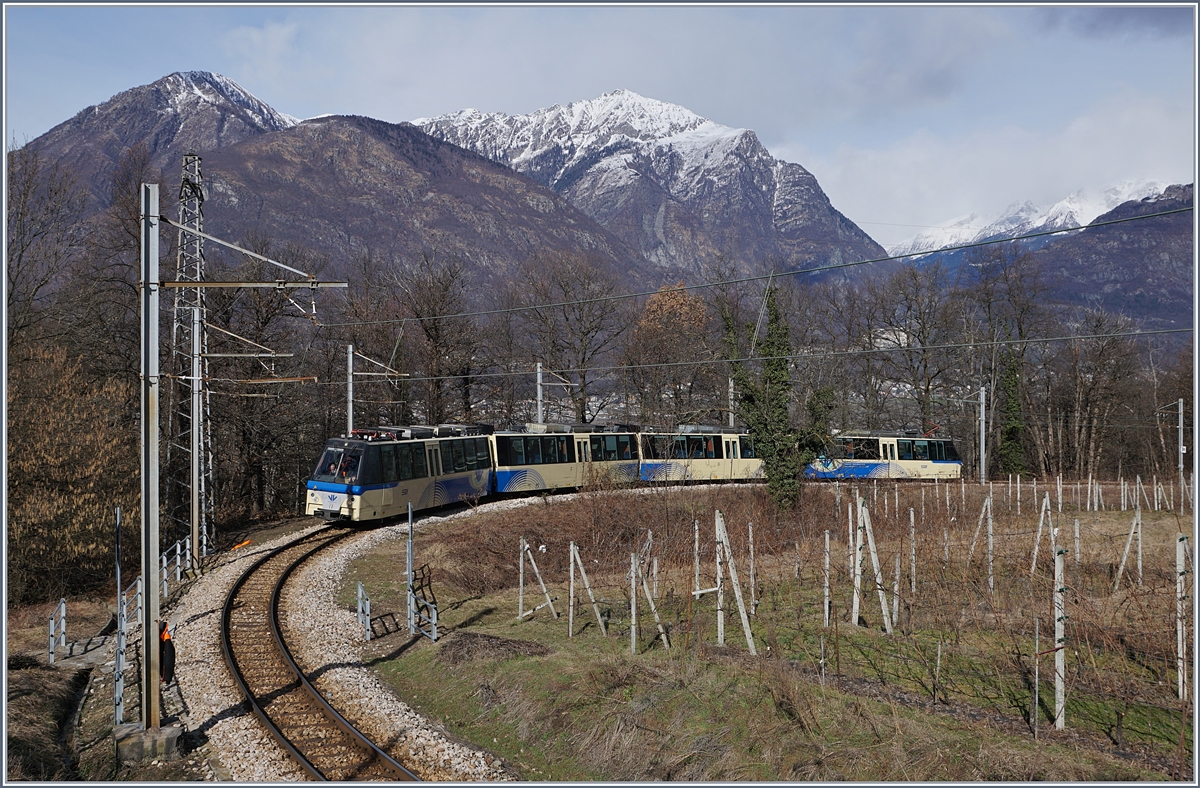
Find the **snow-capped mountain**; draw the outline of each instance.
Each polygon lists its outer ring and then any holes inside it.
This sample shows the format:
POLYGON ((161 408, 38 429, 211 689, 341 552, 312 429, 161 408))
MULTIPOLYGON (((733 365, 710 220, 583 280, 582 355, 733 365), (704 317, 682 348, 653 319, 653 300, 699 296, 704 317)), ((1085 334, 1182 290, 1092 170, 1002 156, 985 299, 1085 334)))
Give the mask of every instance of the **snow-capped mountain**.
POLYGON ((621 89, 596 98, 538 110, 525 116, 483 112, 473 109, 412 121, 430 134, 507 165, 552 188, 629 244, 658 268, 685 273, 722 254, 733 254, 748 264, 771 258, 788 268, 881 256, 883 249, 832 207, 813 176, 800 165, 775 160, 751 130, 721 125, 678 106, 621 89))
MULTIPOLYGON (((175 72, 150 84, 127 90, 98 105, 88 107, 36 139, 37 147, 46 155, 69 165, 88 182, 101 183, 115 170, 117 162, 128 147, 140 142, 146 145, 154 168, 178 170, 181 155, 191 150, 202 152, 228 146, 257 135, 284 130, 297 124, 297 119, 276 111, 230 79, 210 71, 175 72)), ((103 204, 109 196, 100 190, 93 195, 103 204)))
POLYGON ((909 255, 996 238, 1011 237, 1043 231, 1085 226, 1103 214, 1126 202, 1161 195, 1169 185, 1163 182, 1143 180, 1124 182, 1097 193, 1080 190, 1048 207, 1038 207, 1027 201, 1011 205, 998 215, 982 217, 975 213, 949 220, 944 226, 921 233, 909 240, 891 247, 888 251, 893 255, 909 255))

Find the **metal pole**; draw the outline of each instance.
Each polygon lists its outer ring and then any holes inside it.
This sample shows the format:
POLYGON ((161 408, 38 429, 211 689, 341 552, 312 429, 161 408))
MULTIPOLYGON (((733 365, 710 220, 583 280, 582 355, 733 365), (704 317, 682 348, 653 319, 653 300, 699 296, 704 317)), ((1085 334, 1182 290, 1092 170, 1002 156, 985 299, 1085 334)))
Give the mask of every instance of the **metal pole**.
POLYGON ((141 273, 140 292, 142 332, 141 347, 141 464, 142 572, 146 589, 154 589, 155 593, 145 593, 142 602, 142 692, 141 717, 144 729, 158 729, 160 725, 159 651, 158 632, 159 604, 158 588, 159 552, 159 198, 157 184, 141 184, 141 273))
POLYGON ((353 364, 354 348, 353 344, 349 344, 347 355, 347 427, 346 436, 351 437, 354 427, 354 401, 353 378, 353 364))
POLYGON ((544 406, 543 383, 543 371, 542 364, 539 360, 536 367, 537 403, 537 423, 541 424, 544 423, 544 406))
MULTIPOLYGON (((191 544, 200 545, 200 531, 202 523, 201 500, 202 447, 201 441, 203 414, 203 405, 202 401, 203 385, 201 366, 202 353, 201 342, 202 323, 200 307, 193 307, 192 312, 191 404, 190 433, 190 523, 191 544)), ((192 562, 190 569, 196 569, 197 562, 192 562)))
POLYGON ((986 474, 986 437, 985 432, 986 420, 985 416, 986 388, 980 387, 980 414, 979 418, 980 424, 979 428, 980 432, 980 462, 979 469, 981 485, 985 484, 987 479, 986 474))

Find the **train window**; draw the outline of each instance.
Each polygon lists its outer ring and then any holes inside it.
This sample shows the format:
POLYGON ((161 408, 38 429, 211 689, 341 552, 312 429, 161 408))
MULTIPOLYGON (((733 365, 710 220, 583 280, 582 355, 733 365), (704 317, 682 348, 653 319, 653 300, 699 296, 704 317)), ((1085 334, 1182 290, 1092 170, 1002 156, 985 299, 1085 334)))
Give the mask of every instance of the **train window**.
POLYGON ((379 484, 382 480, 380 458, 380 446, 375 445, 367 447, 357 482, 359 484, 379 484))
MULTIPOLYGON (((409 447, 411 456, 412 466, 412 473, 411 478, 423 478, 428 475, 428 470, 426 460, 426 454, 424 444, 414 444, 409 447)), ((402 459, 402 471, 404 471, 405 466, 402 459)))
POLYGON ((524 438, 510 438, 505 441, 510 447, 510 463, 516 465, 522 465, 526 463, 526 458, 524 442, 524 438))
POLYGON ((955 446, 952 441, 946 441, 944 446, 945 450, 945 459, 951 461, 957 461, 960 459, 955 446))
POLYGON ((337 472, 344 455, 344 447, 326 447, 312 474, 314 480, 331 482, 337 480, 337 472))
POLYGON ((412 463, 413 447, 409 445, 398 445, 394 447, 396 458, 396 470, 397 474, 395 478, 398 481, 408 480, 412 478, 412 463))
POLYGON ((380 447, 383 481, 388 482, 393 482, 398 480, 396 461, 396 452, 398 447, 392 444, 388 444, 380 447))
POLYGON ((918 440, 913 442, 913 460, 929 460, 929 442, 925 440, 918 440))
POLYGON ((756 457, 753 438, 744 434, 739 437, 741 459, 752 459, 756 457))
POLYGON ((465 465, 464 470, 475 470, 477 466, 477 461, 474 438, 456 442, 462 445, 465 457, 465 465))
POLYGON ((636 459, 636 444, 633 436, 625 435, 617 436, 617 458, 623 460, 636 459))
POLYGON ((944 460, 943 445, 942 441, 930 441, 930 459, 937 461, 944 460))
POLYGON ((600 461, 604 459, 603 451, 604 441, 602 436, 594 436, 590 438, 590 452, 593 461, 600 461))
POLYGON ((558 457, 555 437, 545 436, 540 439, 542 447, 541 457, 543 464, 558 463, 558 457))
POLYGON ((466 459, 464 453, 464 442, 459 440, 451 441, 451 449, 453 460, 453 471, 457 473, 467 470, 466 459))
POLYGON ((614 461, 618 459, 617 446, 617 436, 613 435, 604 436, 604 459, 607 461, 614 461))
POLYGON ((535 437, 525 438, 526 460, 526 464, 542 464, 542 447, 540 438, 535 437))
POLYGON ((897 444, 898 449, 899 460, 912 460, 912 441, 908 440, 898 440, 897 444))
POLYGON ((491 453, 488 438, 475 438, 476 445, 477 467, 482 468, 490 468, 492 463, 491 453))

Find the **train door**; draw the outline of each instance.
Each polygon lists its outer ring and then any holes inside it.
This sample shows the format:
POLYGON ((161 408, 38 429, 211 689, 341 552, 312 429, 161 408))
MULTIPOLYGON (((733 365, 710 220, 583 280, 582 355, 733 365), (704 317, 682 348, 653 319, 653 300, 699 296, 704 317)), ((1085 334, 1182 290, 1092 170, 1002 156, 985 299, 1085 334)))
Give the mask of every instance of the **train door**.
POLYGON ((576 437, 576 470, 575 477, 577 486, 581 486, 587 483, 589 479, 588 469, 585 463, 589 463, 591 459, 590 455, 588 438, 580 438, 576 437))
POLYGON ((427 447, 428 457, 428 464, 431 476, 440 476, 442 473, 439 446, 427 447))
POLYGON ((734 479, 734 458, 736 455, 736 441, 728 437, 724 437, 724 446, 725 456, 728 462, 728 471, 727 478, 734 479))

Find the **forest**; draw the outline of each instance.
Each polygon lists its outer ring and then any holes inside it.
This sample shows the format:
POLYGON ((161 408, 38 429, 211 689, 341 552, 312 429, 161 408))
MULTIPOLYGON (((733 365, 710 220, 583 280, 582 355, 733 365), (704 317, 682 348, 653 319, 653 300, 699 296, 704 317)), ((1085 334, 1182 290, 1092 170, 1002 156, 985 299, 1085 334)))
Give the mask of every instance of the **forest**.
MULTIPOLYGON (((1053 278, 1018 241, 972 249, 958 269, 896 261, 844 269, 824 278, 790 275, 784 261, 721 258, 706 268, 702 281, 670 284, 650 293, 629 294, 620 278, 584 253, 534 253, 515 270, 493 271, 429 248, 416 259, 392 259, 374 249, 353 249, 340 262, 277 238, 254 235, 227 241, 326 280, 347 280, 349 287, 301 297, 274 289, 211 289, 204 295, 209 353, 233 352, 251 345, 290 355, 271 359, 212 357, 208 365, 217 532, 301 510, 305 480, 325 439, 346 431, 347 345, 355 346, 357 371, 395 371, 355 379, 354 425, 484 423, 507 427, 535 420, 535 366, 544 367, 548 422, 656 425, 723 424, 732 416, 769 442, 772 492, 783 507, 794 499, 801 463, 841 429, 910 429, 955 439, 968 476, 977 473, 980 389, 985 391, 988 474, 1075 479, 1167 476, 1177 473, 1178 400, 1184 400, 1185 433, 1191 435, 1193 347, 1191 333, 1137 335, 1140 326, 1121 313, 1055 304, 1049 297, 1053 278)), ((131 147, 120 160, 106 206, 90 205, 77 175, 28 146, 9 148, 7 163, 8 543, 9 605, 108 588, 113 574, 114 508, 121 507, 124 544, 137 545, 139 473, 139 183, 160 182, 163 214, 174 216, 175 176, 152 171, 145 147, 131 147)), ((206 278, 225 281, 275 279, 265 262, 206 245, 206 278)), ((174 278, 178 240, 172 230, 162 232, 162 278, 174 278)), ((164 294, 160 330, 169 337, 171 300, 164 294)), ((161 352, 164 374, 179 376, 161 352)), ((182 535, 163 533, 164 545, 182 535)))

